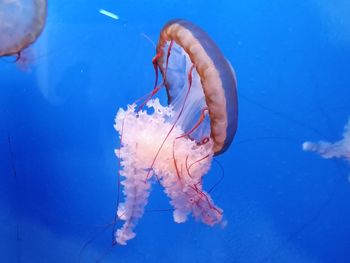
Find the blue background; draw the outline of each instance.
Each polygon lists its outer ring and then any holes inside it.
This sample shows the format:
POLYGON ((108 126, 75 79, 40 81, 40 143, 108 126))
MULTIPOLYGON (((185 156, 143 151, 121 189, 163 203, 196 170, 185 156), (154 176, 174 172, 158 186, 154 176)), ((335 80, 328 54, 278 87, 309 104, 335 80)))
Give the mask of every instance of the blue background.
MULTIPOLYGON (((171 18, 185 18, 197 24, 209 33, 235 68, 238 81, 239 107, 239 126, 235 141, 227 152, 216 158, 224 168, 225 177, 212 193, 213 199, 224 210, 227 228, 209 227, 191 220, 185 224, 174 224, 171 212, 157 210, 171 208, 161 186, 154 184, 147 211, 136 228, 137 237, 124 247, 118 246, 103 258, 102 262, 261 262, 292 263, 350 262, 350 202, 349 165, 343 160, 324 160, 315 154, 302 151, 301 144, 306 140, 339 140, 350 113, 350 31, 349 0, 260 1, 255 0, 239 1, 185 1, 89 1, 78 0, 74 1, 50 1, 47 24, 44 32, 27 54, 29 66, 25 68, 6 59, 0 59, 0 262, 79 262, 79 254, 85 242, 89 242, 82 253, 82 262, 94 262, 110 249, 111 229, 103 230, 113 219, 116 193, 117 161, 113 152, 119 143, 113 127, 116 111, 152 89, 154 74, 151 60, 156 51, 144 34, 156 43, 161 28, 171 18), (99 13, 100 8, 116 13, 120 19, 114 20, 99 13)), ((222 175, 220 167, 214 162, 211 171, 205 178, 205 188, 209 189, 222 175)))

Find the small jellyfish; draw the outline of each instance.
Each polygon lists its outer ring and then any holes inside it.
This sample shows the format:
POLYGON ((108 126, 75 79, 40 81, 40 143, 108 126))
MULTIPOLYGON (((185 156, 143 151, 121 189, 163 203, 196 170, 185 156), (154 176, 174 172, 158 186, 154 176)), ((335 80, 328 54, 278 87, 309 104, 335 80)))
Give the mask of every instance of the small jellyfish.
POLYGON ((304 151, 311 151, 316 152, 326 159, 335 158, 343 158, 349 161, 350 163, 350 117, 348 122, 345 126, 342 139, 336 142, 332 143, 324 141, 320 141, 316 143, 307 141, 308 142, 304 142, 302 146, 304 151))
POLYGON ((0 0, 0 56, 6 56, 17 55, 19 60, 21 52, 35 41, 43 30, 45 24, 47 13, 47 0, 0 0))

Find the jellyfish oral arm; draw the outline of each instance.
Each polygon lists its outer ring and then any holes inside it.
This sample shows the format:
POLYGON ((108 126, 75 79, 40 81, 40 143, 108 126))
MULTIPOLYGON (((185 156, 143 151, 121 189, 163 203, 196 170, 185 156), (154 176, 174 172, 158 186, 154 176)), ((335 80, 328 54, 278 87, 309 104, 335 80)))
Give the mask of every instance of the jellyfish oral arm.
POLYGON ((118 218, 124 222, 123 226, 115 232, 115 241, 120 244, 125 245, 127 241, 135 237, 134 228, 144 212, 144 208, 147 203, 152 178, 156 175, 175 210, 173 214, 175 222, 180 223, 185 222, 190 213, 195 219, 209 225, 218 224, 222 218, 222 210, 215 206, 209 194, 202 190, 202 177, 206 174, 210 167, 213 155, 213 141, 209 140, 204 144, 199 144, 195 141, 183 136, 184 132, 179 125, 175 125, 167 120, 172 118, 174 113, 171 107, 163 107, 156 98, 147 103, 147 108, 154 108, 154 114, 149 114, 145 111, 136 111, 136 105, 129 106, 127 110, 120 109, 117 114, 115 128, 120 134, 123 129, 122 143, 120 149, 116 151, 117 157, 121 159, 121 169, 120 174, 124 179, 121 183, 124 187, 125 202, 118 206, 118 218), (167 134, 166 140, 161 139, 167 134), (154 163, 154 157, 159 153, 154 163))
POLYGON ((303 150, 306 151, 311 151, 316 152, 326 159, 335 158, 341 158, 343 157, 350 160, 350 149, 347 150, 342 141, 334 143, 324 142, 326 141, 321 141, 317 143, 309 142, 304 142, 303 145, 303 150))
POLYGON ((304 142, 302 146, 304 151, 311 151, 316 152, 326 159, 333 158, 343 158, 349 161, 350 163, 350 118, 347 124, 344 129, 343 135, 343 139, 340 140, 334 143, 327 142, 325 141, 321 141, 317 143, 306 141, 308 142, 304 142))
POLYGON ((124 193, 126 196, 125 202, 120 204, 118 208, 117 214, 119 218, 125 222, 122 227, 123 228, 117 230, 115 234, 115 241, 122 245, 126 245, 126 241, 127 241, 135 237, 136 233, 132 232, 138 221, 142 216, 144 212, 144 208, 147 203, 149 194, 150 182, 143 180, 143 176, 145 172, 141 169, 128 165, 123 171, 121 175, 127 178, 121 183, 124 187, 124 193))

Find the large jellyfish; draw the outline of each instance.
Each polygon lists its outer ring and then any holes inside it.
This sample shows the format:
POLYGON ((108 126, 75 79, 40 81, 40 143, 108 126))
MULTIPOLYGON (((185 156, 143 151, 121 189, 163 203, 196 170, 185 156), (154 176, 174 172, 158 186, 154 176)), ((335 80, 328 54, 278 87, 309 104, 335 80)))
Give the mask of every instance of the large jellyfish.
POLYGON ((211 226, 222 222, 223 210, 216 206, 209 194, 202 189, 202 178, 209 170, 213 156, 223 153, 230 145, 234 137, 237 127, 237 118, 238 112, 235 74, 230 64, 210 37, 201 29, 190 22, 182 20, 174 20, 167 23, 161 31, 156 54, 153 60, 156 76, 154 88, 148 95, 124 109, 119 109, 115 121, 115 128, 120 135, 121 147, 115 151, 120 161, 120 176, 124 178, 121 183, 125 197, 124 202, 119 204, 117 210, 117 218, 125 222, 115 233, 115 242, 125 245, 127 241, 135 237, 134 229, 138 221, 142 217, 147 200, 150 193, 151 182, 156 180, 164 187, 164 191, 170 199, 170 203, 174 207, 173 216, 175 222, 180 223, 185 222, 190 214, 197 220, 211 226), (162 106, 158 98, 152 98, 164 86, 166 90, 168 99, 168 106, 162 106), (158 68, 162 74, 163 80, 158 86, 158 68))
POLYGON ((350 117, 348 121, 348 122, 345 126, 342 139, 336 142, 332 143, 324 141, 321 141, 317 143, 310 142, 308 141, 303 143, 303 150, 306 151, 311 151, 319 153, 322 157, 326 159, 335 158, 343 158, 349 161, 350 163, 350 117))
POLYGON ((20 55, 21 51, 26 48, 36 40, 44 28, 47 14, 47 0, 0 0, 0 56, 20 55))

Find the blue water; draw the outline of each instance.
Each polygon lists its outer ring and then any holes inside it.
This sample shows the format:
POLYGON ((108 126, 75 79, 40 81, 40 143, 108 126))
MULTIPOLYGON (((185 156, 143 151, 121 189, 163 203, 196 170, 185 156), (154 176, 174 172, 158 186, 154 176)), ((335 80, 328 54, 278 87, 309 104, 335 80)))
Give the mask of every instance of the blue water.
MULTIPOLYGON (((349 2, 344 0, 266 1, 249 0, 245 1, 110 1, 77 1, 49 1, 49 14, 45 30, 33 47, 29 68, 24 69, 6 59, 0 62, 0 263, 79 262, 79 252, 82 262, 95 262, 104 255, 102 262, 152 262, 319 263, 350 263, 350 167, 344 160, 326 160, 313 153, 303 152, 301 145, 305 140, 339 140, 350 113, 350 29, 349 2), (216 159, 224 167, 224 180, 212 191, 213 200, 223 209, 228 225, 223 229, 216 227, 212 228, 191 220, 185 224, 175 224, 170 211, 154 211, 171 208, 160 185, 154 184, 146 212, 136 228, 137 236, 124 247, 116 246, 112 252, 106 254, 111 244, 111 229, 103 230, 113 219, 117 187, 117 161, 113 152, 119 142, 113 127, 116 111, 152 89, 154 74, 151 60, 156 51, 144 34, 156 43, 161 27, 171 18, 185 18, 197 24, 208 32, 234 66, 238 81, 239 107, 239 126, 235 140, 228 151, 216 159), (114 20, 99 13, 100 8, 116 13, 120 20, 114 20)), ((205 186, 208 190, 223 174, 216 162, 205 179, 205 186)))

